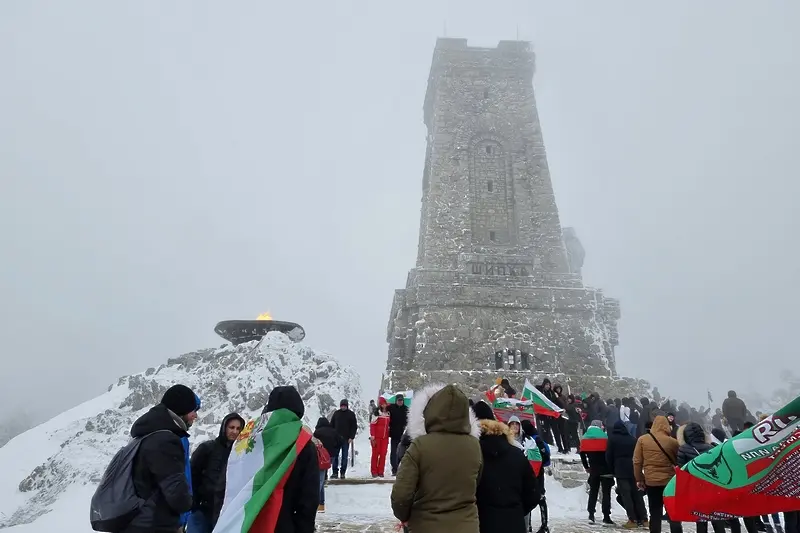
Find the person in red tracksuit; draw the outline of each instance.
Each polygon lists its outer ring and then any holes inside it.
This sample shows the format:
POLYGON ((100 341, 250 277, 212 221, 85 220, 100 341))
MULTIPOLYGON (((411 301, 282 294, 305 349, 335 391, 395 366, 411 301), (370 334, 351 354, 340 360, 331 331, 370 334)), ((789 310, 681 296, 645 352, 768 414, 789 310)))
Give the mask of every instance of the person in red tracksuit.
POLYGON ((378 407, 376 411, 376 415, 372 420, 370 424, 370 441, 372 446, 371 467, 371 471, 372 477, 384 477, 386 457, 389 441, 389 427, 390 419, 387 402, 382 396, 378 400, 378 407))

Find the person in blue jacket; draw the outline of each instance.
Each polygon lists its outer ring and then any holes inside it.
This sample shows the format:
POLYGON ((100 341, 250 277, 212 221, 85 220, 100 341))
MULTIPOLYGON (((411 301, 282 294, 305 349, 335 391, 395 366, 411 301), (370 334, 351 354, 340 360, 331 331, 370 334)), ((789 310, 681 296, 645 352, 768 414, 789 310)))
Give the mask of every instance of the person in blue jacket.
MULTIPOLYGON (((541 519, 541 525, 536 533, 549 533, 548 518, 548 512, 545 493, 545 470, 548 470, 551 465, 551 454, 549 446, 539 434, 536 428, 529 419, 521 421, 521 429, 526 438, 533 439, 539 449, 542 459, 542 467, 537 478, 538 487, 541 497, 539 504, 541 519)), ((528 532, 532 531, 532 527, 530 524, 530 519, 528 519, 528 532)))

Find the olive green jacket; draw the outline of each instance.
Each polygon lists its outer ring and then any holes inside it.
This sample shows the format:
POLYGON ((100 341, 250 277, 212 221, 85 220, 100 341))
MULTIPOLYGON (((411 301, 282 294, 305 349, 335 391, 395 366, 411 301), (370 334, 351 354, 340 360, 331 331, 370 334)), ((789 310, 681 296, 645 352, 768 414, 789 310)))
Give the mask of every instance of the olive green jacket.
POLYGON ((476 490, 482 467, 482 455, 479 442, 480 426, 464 394, 454 385, 434 385, 415 393, 409 415, 408 432, 413 440, 401 461, 391 496, 393 514, 402 522, 406 523, 412 533, 479 533, 479 527, 476 500, 476 490))

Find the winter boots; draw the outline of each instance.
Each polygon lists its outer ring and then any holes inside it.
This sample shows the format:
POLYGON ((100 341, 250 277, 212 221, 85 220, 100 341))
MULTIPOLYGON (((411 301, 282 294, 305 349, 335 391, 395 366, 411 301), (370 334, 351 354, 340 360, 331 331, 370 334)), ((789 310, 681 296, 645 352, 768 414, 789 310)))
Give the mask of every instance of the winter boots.
POLYGON ((325 504, 319 504, 318 507, 318 513, 325 513, 325 504))

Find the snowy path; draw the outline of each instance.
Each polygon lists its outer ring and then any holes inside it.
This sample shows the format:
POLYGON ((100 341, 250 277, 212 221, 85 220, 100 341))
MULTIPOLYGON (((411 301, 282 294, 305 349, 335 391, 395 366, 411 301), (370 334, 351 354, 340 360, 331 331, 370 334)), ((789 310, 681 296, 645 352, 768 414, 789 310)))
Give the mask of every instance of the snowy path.
MULTIPOLYGON (((317 533, 356 532, 383 533, 395 533, 398 521, 393 518, 389 501, 392 484, 380 485, 330 485, 326 487, 326 513, 317 515, 317 533)), ((589 524, 585 518, 586 494, 581 489, 566 490, 554 483, 548 490, 548 501, 550 505, 550 533, 606 533, 615 529, 596 524, 589 524)), ((623 511, 615 502, 611 517, 618 522, 616 529, 620 529, 626 519, 623 511)), ((683 527, 685 533, 695 533, 696 529, 693 524, 686 523, 683 527)), ((538 527, 539 521, 538 511, 534 511, 534 525, 538 527)), ((661 529, 668 530, 666 521, 661 529)))

